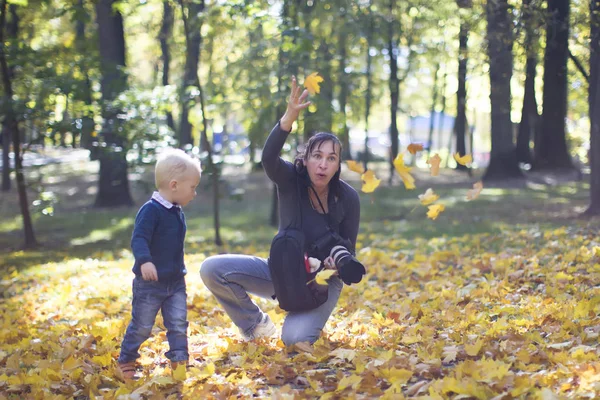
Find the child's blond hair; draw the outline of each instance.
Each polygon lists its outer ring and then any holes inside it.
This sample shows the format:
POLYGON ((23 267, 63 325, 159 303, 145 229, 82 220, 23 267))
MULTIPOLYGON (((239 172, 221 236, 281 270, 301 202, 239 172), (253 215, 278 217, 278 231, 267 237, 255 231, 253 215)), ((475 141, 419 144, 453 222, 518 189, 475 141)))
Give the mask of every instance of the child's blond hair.
POLYGON ((201 165, 199 160, 192 157, 180 149, 169 148, 164 150, 159 155, 155 167, 155 184, 158 189, 162 188, 166 188, 170 181, 178 179, 184 175, 188 169, 196 169, 201 176, 201 165))

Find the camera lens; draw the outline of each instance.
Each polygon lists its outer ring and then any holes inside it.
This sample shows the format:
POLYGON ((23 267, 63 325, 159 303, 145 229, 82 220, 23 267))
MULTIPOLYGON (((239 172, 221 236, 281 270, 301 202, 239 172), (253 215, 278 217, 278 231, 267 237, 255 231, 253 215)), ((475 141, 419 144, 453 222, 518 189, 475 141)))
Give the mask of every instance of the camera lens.
POLYGON ((332 248, 330 252, 330 255, 334 261, 335 265, 339 267, 340 266, 344 264, 347 260, 345 259, 349 259, 353 256, 352 255, 344 246, 338 245, 332 248))

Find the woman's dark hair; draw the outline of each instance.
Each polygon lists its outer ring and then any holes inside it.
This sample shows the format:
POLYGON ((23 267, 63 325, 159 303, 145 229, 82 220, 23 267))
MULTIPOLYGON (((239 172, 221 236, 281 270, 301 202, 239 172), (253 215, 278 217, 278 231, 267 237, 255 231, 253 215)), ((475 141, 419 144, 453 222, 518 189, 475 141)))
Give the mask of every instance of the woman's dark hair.
POLYGON ((336 146, 340 149, 338 156, 339 162, 338 169, 329 182, 330 193, 335 196, 339 196, 340 188, 340 182, 342 145, 338 137, 331 133, 323 132, 318 132, 309 139, 302 153, 297 156, 294 164, 301 181, 307 188, 311 184, 307 169, 304 163, 308 158, 314 149, 319 149, 323 143, 330 141, 334 144, 334 150, 336 146))

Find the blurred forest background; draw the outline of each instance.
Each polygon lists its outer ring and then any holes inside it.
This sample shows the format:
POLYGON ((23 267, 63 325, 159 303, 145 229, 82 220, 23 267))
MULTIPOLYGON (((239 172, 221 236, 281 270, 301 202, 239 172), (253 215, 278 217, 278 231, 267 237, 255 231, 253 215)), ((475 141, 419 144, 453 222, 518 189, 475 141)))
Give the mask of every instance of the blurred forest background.
MULTIPOLYGON (((200 156, 216 190, 224 165, 259 166, 260 149, 271 128, 284 111, 291 75, 303 78, 317 71, 325 80, 288 144, 291 157, 315 131, 332 131, 341 137, 347 159, 361 160, 368 169, 378 165, 390 184, 394 174, 392 159, 410 143, 422 143, 426 150, 409 162, 422 168, 430 154, 439 153, 446 167, 472 171, 454 162, 452 154, 473 154, 473 168, 485 171, 484 180, 520 179, 530 171, 560 171, 580 178, 592 168, 590 214, 600 211, 600 174, 594 174, 594 146, 597 142, 599 70, 599 0, 439 0, 334 0, 228 1, 2 0, 0 7, 0 63, 2 79, 2 190, 7 194, 17 186, 27 248, 36 242, 30 214, 31 205, 52 203, 53 194, 40 189, 34 199, 27 199, 26 171, 36 163, 36 155, 50 148, 85 149, 99 165, 95 206, 110 207, 132 204, 129 183, 134 168, 152 163, 157 150, 175 145, 200 156)), ((218 228, 218 204, 223 195, 214 190, 215 223, 218 228)))

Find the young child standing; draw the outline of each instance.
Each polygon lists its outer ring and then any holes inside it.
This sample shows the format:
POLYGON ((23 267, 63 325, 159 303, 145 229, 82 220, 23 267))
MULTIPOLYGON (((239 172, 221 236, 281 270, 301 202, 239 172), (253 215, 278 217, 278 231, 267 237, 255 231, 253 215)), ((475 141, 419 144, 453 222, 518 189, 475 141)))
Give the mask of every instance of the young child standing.
POLYGON ((158 190, 153 193, 152 198, 141 207, 136 216, 131 243, 132 252, 135 258, 133 287, 132 318, 122 342, 120 355, 118 359, 117 376, 123 379, 133 379, 136 372, 136 361, 140 356, 138 350, 142 343, 149 338, 157 313, 161 309, 170 349, 166 354, 174 371, 179 364, 187 364, 188 359, 187 320, 187 299, 185 278, 186 270, 184 263, 184 240, 186 232, 186 223, 182 208, 195 198, 201 175, 200 161, 194 159, 181 150, 169 149, 159 155, 155 168, 155 182, 158 190))

